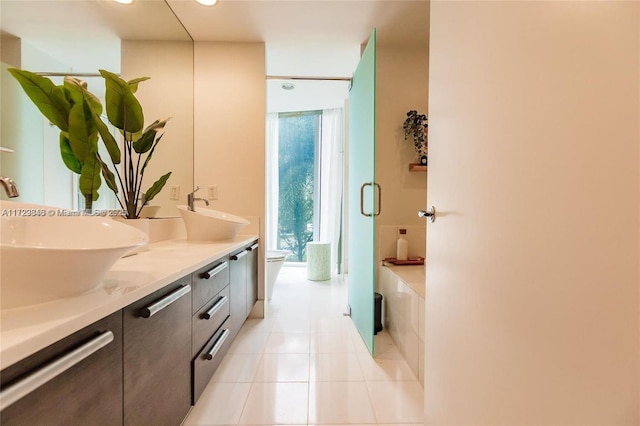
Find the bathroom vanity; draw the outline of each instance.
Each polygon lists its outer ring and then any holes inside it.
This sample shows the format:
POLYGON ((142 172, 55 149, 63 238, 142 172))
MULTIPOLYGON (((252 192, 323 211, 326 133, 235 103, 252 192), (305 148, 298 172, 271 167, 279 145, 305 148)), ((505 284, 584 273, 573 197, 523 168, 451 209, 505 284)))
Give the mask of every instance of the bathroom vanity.
POLYGON ((208 383, 257 300, 259 246, 256 236, 241 236, 232 242, 190 244, 184 241, 169 241, 152 244, 149 251, 119 261, 107 275, 103 287, 77 297, 22 309, 3 311, 0 341, 2 425, 70 424, 113 425, 179 425, 208 383))

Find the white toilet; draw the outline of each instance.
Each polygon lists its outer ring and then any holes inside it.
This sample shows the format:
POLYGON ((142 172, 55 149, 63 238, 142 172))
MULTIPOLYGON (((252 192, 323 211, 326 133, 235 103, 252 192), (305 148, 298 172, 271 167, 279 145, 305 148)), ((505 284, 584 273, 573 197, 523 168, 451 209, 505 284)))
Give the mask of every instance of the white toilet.
POLYGON ((266 282, 267 290, 267 299, 271 301, 273 293, 278 274, 284 263, 286 259, 291 253, 288 251, 271 250, 267 250, 266 282))

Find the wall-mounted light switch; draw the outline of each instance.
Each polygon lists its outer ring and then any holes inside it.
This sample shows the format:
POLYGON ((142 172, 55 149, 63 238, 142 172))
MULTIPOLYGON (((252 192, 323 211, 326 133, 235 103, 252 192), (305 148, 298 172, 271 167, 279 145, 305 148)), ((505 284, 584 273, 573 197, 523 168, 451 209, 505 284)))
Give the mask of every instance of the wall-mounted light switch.
POLYGON ((170 199, 173 200, 179 200, 180 196, 180 189, 179 185, 174 185, 170 186, 170 199))
POLYGON ((217 200, 218 198, 218 187, 214 185, 208 187, 208 199, 211 200, 217 200))

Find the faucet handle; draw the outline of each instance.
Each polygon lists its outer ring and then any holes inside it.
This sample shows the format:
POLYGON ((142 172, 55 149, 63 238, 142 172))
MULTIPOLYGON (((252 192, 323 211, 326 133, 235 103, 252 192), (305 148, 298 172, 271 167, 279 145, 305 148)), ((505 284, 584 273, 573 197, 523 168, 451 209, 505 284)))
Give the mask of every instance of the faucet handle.
POLYGON ((201 187, 200 186, 196 186, 192 192, 191 194, 195 194, 197 191, 201 189, 201 187))

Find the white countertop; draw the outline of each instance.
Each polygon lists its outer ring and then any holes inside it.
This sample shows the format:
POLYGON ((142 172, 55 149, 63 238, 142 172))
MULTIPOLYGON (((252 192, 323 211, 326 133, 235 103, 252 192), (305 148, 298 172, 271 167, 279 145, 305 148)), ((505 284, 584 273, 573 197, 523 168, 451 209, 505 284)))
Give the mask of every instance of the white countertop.
POLYGON ((188 243, 184 238, 159 242, 149 245, 149 250, 132 256, 120 259, 106 275, 103 285, 94 290, 75 297, 23 308, 0 311, 0 369, 3 369, 63 338, 117 311, 163 287, 187 275, 217 259, 257 239, 259 235, 239 235, 234 241, 219 243, 188 243))

